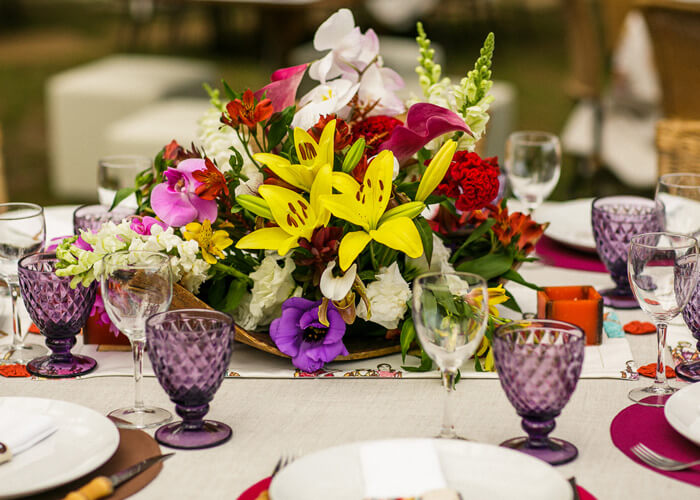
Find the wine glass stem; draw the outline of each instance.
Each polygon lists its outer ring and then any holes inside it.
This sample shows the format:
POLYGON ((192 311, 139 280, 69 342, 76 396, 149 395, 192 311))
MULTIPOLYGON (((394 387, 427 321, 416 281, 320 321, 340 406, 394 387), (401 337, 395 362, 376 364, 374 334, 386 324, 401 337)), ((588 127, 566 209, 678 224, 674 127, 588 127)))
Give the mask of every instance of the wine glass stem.
POLYGON ((13 325, 13 340, 12 344, 14 348, 21 348, 23 345, 25 336, 23 330, 22 332, 20 313, 18 306, 18 301, 20 294, 19 283, 13 280, 8 282, 11 296, 11 301, 13 325))
POLYGON ((142 389, 143 365, 143 356, 145 345, 145 340, 141 339, 132 339, 132 350, 134 362, 135 397, 134 409, 140 410, 144 408, 142 389))
POLYGON ((455 371, 445 370, 442 373, 442 381, 446 390, 445 395, 444 404, 443 421, 441 430, 439 436, 441 438, 453 438, 457 437, 454 422, 454 401, 453 403, 455 389, 455 385, 457 374, 455 371))
POLYGON ((666 344, 667 324, 664 322, 657 322, 656 324, 658 349, 657 356, 656 376, 655 385, 668 386, 667 381, 665 367, 665 350, 666 344))

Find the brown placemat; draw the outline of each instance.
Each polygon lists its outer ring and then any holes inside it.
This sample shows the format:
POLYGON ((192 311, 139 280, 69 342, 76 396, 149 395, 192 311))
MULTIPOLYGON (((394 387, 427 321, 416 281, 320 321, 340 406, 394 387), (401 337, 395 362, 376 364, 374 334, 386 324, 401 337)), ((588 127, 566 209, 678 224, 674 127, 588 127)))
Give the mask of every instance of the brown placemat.
MULTIPOLYGON (((33 500, 60 500, 70 492, 78 489, 94 478, 102 475, 107 476, 113 474, 133 465, 147 458, 162 454, 157 442, 144 431, 138 430, 119 429, 120 443, 114 455, 100 468, 68 484, 46 492, 26 498, 33 500)), ((125 499, 141 490, 157 476, 164 465, 160 462, 118 487, 112 495, 107 498, 111 500, 118 500, 125 499)))

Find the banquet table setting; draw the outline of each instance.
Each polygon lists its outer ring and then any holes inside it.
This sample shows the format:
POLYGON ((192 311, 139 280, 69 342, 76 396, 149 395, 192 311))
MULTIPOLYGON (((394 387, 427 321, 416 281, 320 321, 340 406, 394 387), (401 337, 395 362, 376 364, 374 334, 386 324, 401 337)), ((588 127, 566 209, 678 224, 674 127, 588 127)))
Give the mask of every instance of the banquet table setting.
POLYGON ((700 422, 700 344, 700 173, 661 173, 653 197, 623 194, 558 201, 549 201, 562 173, 560 138, 546 131, 518 130, 509 134, 502 159, 480 157, 477 143, 488 130, 494 33, 487 35, 473 69, 458 83, 443 75, 422 23, 417 23, 418 74, 424 100, 402 102, 395 94, 402 78, 384 64, 375 32, 357 27, 351 11, 342 7, 318 27, 313 46, 326 55, 307 64, 276 70, 261 90, 208 89, 212 108, 201 121, 201 143, 187 148, 172 140, 152 159, 136 155, 105 156, 97 162, 98 204, 43 206, 27 202, 0 203, 0 277, 5 284, 0 302, 0 497, 68 500, 190 498, 254 500, 464 500, 472 498, 558 500, 697 497, 700 474, 700 422), (319 85, 300 98, 296 92, 306 74, 319 85))

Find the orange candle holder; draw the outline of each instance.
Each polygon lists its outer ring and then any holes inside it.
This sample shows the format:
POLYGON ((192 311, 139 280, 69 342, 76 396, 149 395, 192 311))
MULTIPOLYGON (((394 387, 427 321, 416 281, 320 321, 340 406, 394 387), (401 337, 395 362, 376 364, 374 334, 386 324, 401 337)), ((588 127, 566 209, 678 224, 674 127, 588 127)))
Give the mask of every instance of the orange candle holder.
POLYGON ((559 286, 555 287, 545 287, 537 293, 537 303, 538 317, 563 321, 576 325, 584 330, 586 337, 586 345, 598 345, 602 344, 603 324, 603 301, 601 295, 591 286, 559 286))

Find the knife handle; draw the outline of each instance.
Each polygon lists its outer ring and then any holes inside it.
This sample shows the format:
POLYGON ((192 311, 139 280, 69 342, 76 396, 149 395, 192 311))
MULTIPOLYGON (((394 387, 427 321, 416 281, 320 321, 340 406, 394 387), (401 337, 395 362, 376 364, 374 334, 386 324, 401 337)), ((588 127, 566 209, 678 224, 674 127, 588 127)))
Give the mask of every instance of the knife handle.
POLYGON ((113 486, 111 481, 105 476, 99 476, 78 490, 68 494, 63 500, 96 500, 111 495, 113 492, 113 486))

